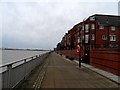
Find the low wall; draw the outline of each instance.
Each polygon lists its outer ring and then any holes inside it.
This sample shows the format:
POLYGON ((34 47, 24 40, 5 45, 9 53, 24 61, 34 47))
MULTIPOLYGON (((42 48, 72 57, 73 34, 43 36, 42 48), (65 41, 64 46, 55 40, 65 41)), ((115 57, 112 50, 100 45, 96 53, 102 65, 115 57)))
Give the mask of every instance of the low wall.
POLYGON ((92 49, 94 50, 90 50, 90 63, 91 65, 104 70, 112 73, 120 76, 120 51, 117 49, 92 49))
MULTIPOLYGON (((103 70, 107 71, 120 76, 120 50, 116 49, 104 48, 105 49, 98 48, 100 49, 90 49, 90 65, 95 66, 93 67, 99 68, 103 70)), ((67 56, 68 58, 72 58, 78 60, 79 60, 79 53, 76 52, 76 50, 60 50, 58 51, 57 52, 57 53, 67 56)), ((81 56, 84 57, 84 51, 81 51, 81 56)), ((83 61, 81 62, 84 62, 84 58, 83 61)))
MULTIPOLYGON (((63 55, 64 55, 69 58, 72 58, 76 60, 79 60, 79 53, 75 50, 60 50, 56 52, 63 55)), ((84 51, 80 51, 82 52, 80 54, 82 58, 84 55, 84 51)))

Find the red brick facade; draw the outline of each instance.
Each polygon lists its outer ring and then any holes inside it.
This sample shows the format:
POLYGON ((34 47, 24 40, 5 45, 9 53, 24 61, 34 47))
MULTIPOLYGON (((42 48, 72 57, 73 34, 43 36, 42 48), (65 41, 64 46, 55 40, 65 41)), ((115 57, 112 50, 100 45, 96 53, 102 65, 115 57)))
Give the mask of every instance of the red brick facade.
POLYGON ((77 45, 79 44, 81 49, 80 50, 80 58, 83 58, 83 62, 90 64, 94 66, 110 72, 114 74, 120 75, 120 68, 118 67, 120 60, 119 56, 120 54, 120 16, 104 15, 93 15, 89 17, 85 20, 84 21, 77 24, 65 34, 63 38, 59 44, 59 49, 57 50, 60 50, 59 53, 64 54, 64 55, 78 60, 79 59, 79 55, 75 50, 77 45), (116 61, 117 60, 119 61, 116 61))

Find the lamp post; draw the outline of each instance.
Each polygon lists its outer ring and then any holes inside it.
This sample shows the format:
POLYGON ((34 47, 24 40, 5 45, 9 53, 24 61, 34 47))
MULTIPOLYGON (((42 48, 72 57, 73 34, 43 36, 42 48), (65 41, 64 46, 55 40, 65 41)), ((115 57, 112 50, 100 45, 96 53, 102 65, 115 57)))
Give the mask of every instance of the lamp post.
POLYGON ((81 34, 80 31, 82 30, 82 26, 80 26, 82 25, 78 26, 78 30, 79 36, 78 41, 80 50, 79 51, 79 67, 81 67, 81 44, 82 42, 80 36, 81 38, 81 34))

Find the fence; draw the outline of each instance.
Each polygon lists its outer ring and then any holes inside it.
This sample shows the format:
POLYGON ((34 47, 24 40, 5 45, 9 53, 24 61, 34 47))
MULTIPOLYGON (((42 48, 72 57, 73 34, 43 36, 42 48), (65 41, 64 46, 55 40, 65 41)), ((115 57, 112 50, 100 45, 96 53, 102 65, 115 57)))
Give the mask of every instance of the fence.
POLYGON ((116 49, 111 49, 105 48, 107 49, 98 48, 100 49, 91 49, 90 52, 90 63, 91 65, 104 70, 112 73, 120 76, 120 50, 116 49))
MULTIPOLYGON (((91 60, 90 61, 90 65, 91 65, 93 66, 101 69, 112 73, 116 75, 119 75, 120 77, 120 48, 96 48, 92 49, 91 47, 89 54, 90 52, 90 56, 89 58, 85 58, 81 61, 85 63, 86 63, 87 59, 91 60)), ((58 51, 57 52, 57 53, 62 54, 71 58, 73 58, 77 60, 79 59, 79 54, 75 51, 77 50, 60 50, 58 51)), ((81 57, 85 57, 85 52, 83 51, 80 52, 81 56, 81 57)))
MULTIPOLYGON (((78 60, 79 60, 79 54, 76 50, 76 49, 72 50, 60 50, 56 52, 63 55, 65 55, 67 57, 72 58, 78 60)), ((84 57, 84 51, 82 49, 80 53, 81 57, 84 57)))
POLYGON ((39 55, 24 59, 24 60, 17 61, 12 63, 1 66, 0 67, 1 69, 2 67, 2 72, 0 72, 0 76, 2 80, 2 82, 1 80, 2 84, 0 88, 1 89, 5 88, 10 89, 8 88, 13 88, 17 85, 28 76, 31 72, 33 70, 39 65, 43 62, 43 60, 47 57, 49 53, 44 53, 46 54, 39 55))

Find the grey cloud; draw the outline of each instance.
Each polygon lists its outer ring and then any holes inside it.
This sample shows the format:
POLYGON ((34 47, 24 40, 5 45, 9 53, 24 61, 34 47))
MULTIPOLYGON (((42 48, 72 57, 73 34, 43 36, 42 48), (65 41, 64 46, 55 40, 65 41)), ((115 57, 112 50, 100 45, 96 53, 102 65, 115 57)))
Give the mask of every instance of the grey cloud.
POLYGON ((65 32, 66 32, 70 29, 77 23, 81 21, 85 18, 94 13, 103 13, 116 14, 117 11, 115 5, 117 4, 115 3, 93 3, 89 3, 81 2, 75 3, 71 1, 70 2, 56 1, 50 2, 49 0, 45 2, 4 2, 2 5, 2 22, 3 42, 3 47, 8 47, 27 48, 38 48, 49 49, 54 48, 56 44, 60 41, 65 32), (112 7, 111 10, 109 10, 109 6, 110 7, 112 7), (108 8, 106 8, 106 4, 107 6, 108 8))

